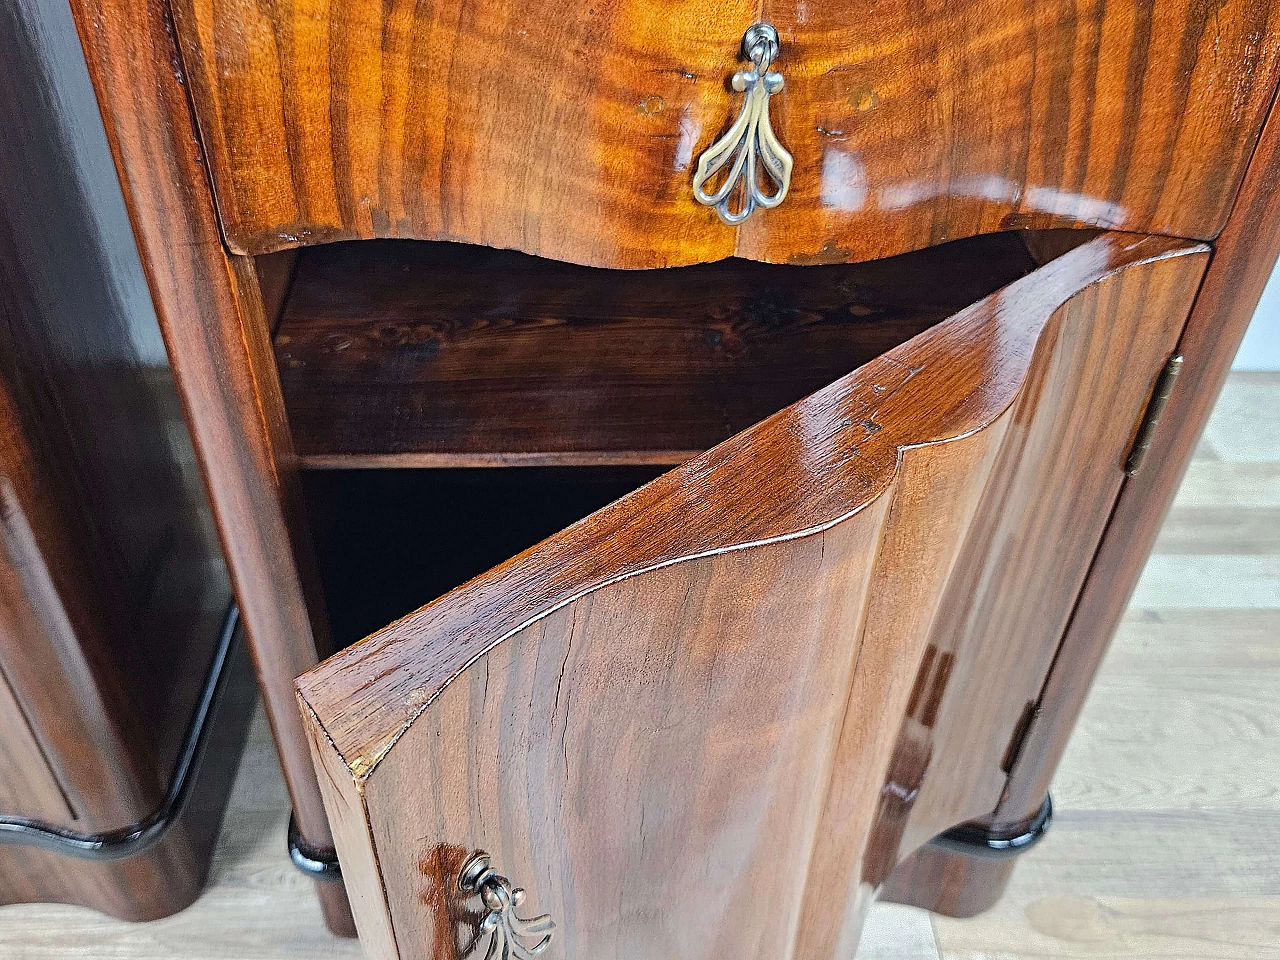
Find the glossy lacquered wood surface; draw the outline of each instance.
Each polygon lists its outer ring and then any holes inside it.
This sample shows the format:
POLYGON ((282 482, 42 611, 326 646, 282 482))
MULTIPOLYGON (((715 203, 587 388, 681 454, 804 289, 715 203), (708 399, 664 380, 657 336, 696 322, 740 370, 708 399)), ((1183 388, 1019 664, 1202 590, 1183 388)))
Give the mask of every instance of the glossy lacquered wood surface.
POLYGON ((1024 274, 1036 265, 1019 233, 1007 233, 964 241, 874 263, 800 268, 730 261, 667 271, 600 270, 464 245, 388 241, 334 244, 304 250, 274 342, 294 443, 305 464, 313 466, 511 465, 517 463, 678 463, 745 429, 1024 274))
POLYGON ((117 829, 148 816, 160 802, 216 642, 230 594, 182 421, 181 410, 145 290, 116 178, 69 10, 63 7, 19 0, 0 9, 0 114, 7 118, 0 146, 0 457, 0 667, 65 795, 64 813, 52 822, 84 831, 117 829))
MULTIPOLYGON (((258 672, 264 701, 279 742, 285 775, 303 836, 310 845, 323 850, 332 841, 292 696, 292 678, 315 662, 328 645, 322 604, 306 600, 311 565, 295 480, 296 467, 270 348, 270 334, 256 265, 249 258, 229 256, 219 231, 204 156, 195 130, 169 8, 166 0, 72 0, 72 6, 146 278, 258 672)), ((340 887, 322 887, 328 920, 337 928, 351 928, 340 887)))
MULTIPOLYGON (((1047 792, 1092 682, 1152 548, 1157 531, 1188 462, 1280 251, 1280 118, 1273 108, 1177 346, 1184 358, 1183 371, 1153 439, 1152 450, 1140 473, 1125 480, 1053 664, 1034 705, 1033 717, 997 809, 980 819, 987 828, 1001 830, 1028 820, 1047 792)), ((1015 861, 995 863, 927 847, 898 868, 883 896, 955 916, 968 916, 987 908, 1000 896, 1015 861)))
POLYGON ((0 807, 14 816, 40 819, 50 823, 69 821, 73 815, 59 786, 33 735, 26 717, 6 680, 0 674, 0 807))
MULTIPOLYGON (((477 846, 494 852, 501 868, 530 888, 529 910, 555 914, 567 952, 596 956, 837 955, 853 951, 865 904, 918 834, 992 809, 1004 780, 1003 762, 1021 707, 1002 720, 965 704, 989 678, 970 676, 982 664, 1008 669, 992 646, 982 647, 984 616, 1008 610, 999 590, 954 596, 965 579, 1019 560, 989 528, 1005 500, 1017 522, 1062 526, 1031 489, 1076 437, 1061 432, 1073 422, 1088 425, 1118 395, 1135 419, 1159 362, 1126 355, 1097 371, 1107 388, 1079 399, 1069 379, 1089 368, 1090 330, 1127 316, 1155 354, 1172 343, 1204 264, 1204 249, 1183 242, 1106 234, 319 666, 298 681, 361 935, 375 956, 453 956, 466 942, 468 916, 451 886, 464 857, 477 846), (954 614, 982 602, 967 615, 973 637, 949 627, 954 614), (943 774, 933 797, 919 787, 935 765, 943 774), (1117 390, 1127 371, 1140 380, 1117 390)), ((1115 488, 1085 486, 1078 492, 1104 519, 1115 488)), ((1123 449, 1132 420, 1100 444, 1123 449)), ((1122 449, 1112 449, 1109 472, 1119 475, 1122 449)))
MULTIPOLYGON (((48 823, 69 825, 75 818, 75 812, 44 753, 21 703, 4 673, 0 668, 0 810, 9 815, 40 819, 48 823)), ((0 608, 5 612, 0 618, 0 629, 6 637, 17 639, 37 626, 31 622, 30 606, 23 594, 22 578, 6 545, 0 545, 0 608)), ((29 456, 14 404, 0 382, 0 485, 0 501, 11 516, 18 503, 10 472, 15 456, 29 456)))
POLYGON ((1032 711, 1124 479, 1122 467, 1157 374, 1177 342, 1207 259, 1202 256, 1166 264, 1162 270, 1134 269, 1077 293, 1060 312, 1058 323, 1043 332, 1036 357, 1011 412, 1012 421, 973 516, 964 551, 951 568, 917 679, 921 701, 939 684, 946 690, 934 706, 908 712, 899 731, 892 776, 895 787, 880 797, 873 843, 880 862, 868 857, 864 879, 883 883, 899 857, 960 821, 987 814, 998 800, 1032 711))
POLYGON ((80 904, 130 920, 156 919, 186 908, 201 891, 254 695, 245 659, 224 674, 223 703, 208 727, 204 760, 191 772, 189 802, 151 849, 120 862, 93 862, 30 845, 31 833, 15 831, 13 817, 87 836, 131 829, 155 816, 177 769, 221 633, 231 594, 141 268, 70 10, 65 4, 17 0, 0 6, 0 212, 0 776, 0 815, 7 823, 0 854, 0 904, 51 902, 80 904))
MULTIPOLYGON (((1157 532, 1187 464, 1280 251, 1280 192, 1280 119, 1273 109, 1178 345, 1185 365, 1142 470, 1124 483, 1055 660, 1038 697, 1034 717, 998 806, 981 821, 995 830, 1026 820, 1050 785, 1093 680, 1152 547, 1157 532)), ((994 903, 1008 879, 1010 863, 1001 870, 985 862, 926 848, 893 879, 887 897, 958 916, 969 915, 994 903)))
POLYGON ((1276 85, 1278 8, 1264 0, 1232 0, 1214 7, 1174 0, 1047 0, 1022 7, 979 0, 939 4, 716 0, 681 3, 565 1, 549 7, 494 0, 430 4, 348 0, 316 5, 271 0, 174 0, 174 17, 228 242, 247 254, 342 238, 397 237, 457 239, 601 266, 652 267, 740 256, 777 262, 864 261, 975 233, 1016 227, 1088 225, 1207 238, 1220 230, 1276 85), (731 122, 741 99, 727 89, 745 28, 760 18, 778 27, 786 89, 772 100, 773 126, 795 160, 791 194, 778 210, 759 213, 736 231, 692 199, 691 177, 696 158, 731 122))

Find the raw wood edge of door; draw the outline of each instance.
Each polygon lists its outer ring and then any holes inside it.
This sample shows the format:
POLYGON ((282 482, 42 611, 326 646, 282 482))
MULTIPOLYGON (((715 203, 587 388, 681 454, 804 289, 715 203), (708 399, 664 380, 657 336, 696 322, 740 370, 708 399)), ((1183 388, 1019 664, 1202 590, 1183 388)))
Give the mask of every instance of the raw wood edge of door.
MULTIPOLYGON (((291 694, 291 679, 314 663, 328 643, 322 603, 307 596, 310 547, 296 486, 296 465, 270 345, 270 334, 251 260, 230 255, 224 247, 166 0, 70 0, 143 266, 229 568, 300 831, 310 848, 331 849, 332 840, 300 719, 291 694)), ((319 893, 330 929, 347 935, 353 931, 339 887, 321 885, 319 893)))
MULTIPOLYGON (((897 437, 868 416, 902 410, 922 396, 923 384, 902 358, 943 359, 954 366, 929 377, 964 379, 953 364, 964 362, 964 342, 1009 312, 1039 311, 1043 322, 1077 291, 1126 266, 1205 251, 1203 244, 1172 239, 1106 233, 803 400, 335 656, 298 679, 298 690, 352 775, 362 780, 441 688, 503 636, 596 587, 653 567, 708 553, 814 531, 860 509, 890 482, 896 465, 897 437), (856 451, 859 469, 848 463, 856 451), (760 470, 766 460, 777 469, 760 470), (839 435, 850 428, 860 436, 839 435)), ((988 379, 939 418, 940 436, 912 438, 917 443, 956 435, 989 422, 1013 400, 1023 372, 1018 363, 988 369, 988 379)), ((1034 341, 1009 352, 1034 348, 1034 341)))
POLYGON ((399 957, 399 952, 391 922, 391 912, 371 832, 363 782, 354 777, 329 740, 322 726, 302 696, 297 694, 297 704, 304 721, 311 756, 317 773, 332 836, 338 849, 342 872, 342 884, 352 916, 353 929, 357 929, 364 953, 372 957, 399 957))

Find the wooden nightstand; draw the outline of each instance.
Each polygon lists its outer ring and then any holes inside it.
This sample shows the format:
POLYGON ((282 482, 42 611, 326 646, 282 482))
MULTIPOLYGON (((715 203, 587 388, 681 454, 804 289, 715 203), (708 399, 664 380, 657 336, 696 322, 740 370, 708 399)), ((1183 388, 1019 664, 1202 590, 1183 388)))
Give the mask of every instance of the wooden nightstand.
MULTIPOLYGON (((944 5, 570 3, 534 9, 505 2, 287 4, 278 0, 72 0, 295 801, 297 861, 343 880, 370 956, 455 957, 505 935, 528 947, 555 924, 551 949, 569 957, 848 956, 875 894, 959 915, 984 908, 1048 821, 1047 780, 1280 245, 1274 200, 1280 132, 1267 118, 1280 73, 1280 5, 1240 0, 1211 11, 1161 2, 944 5), (517 911, 509 878, 529 891, 517 911)), ((322 883, 331 926, 345 925, 342 887, 322 883)))

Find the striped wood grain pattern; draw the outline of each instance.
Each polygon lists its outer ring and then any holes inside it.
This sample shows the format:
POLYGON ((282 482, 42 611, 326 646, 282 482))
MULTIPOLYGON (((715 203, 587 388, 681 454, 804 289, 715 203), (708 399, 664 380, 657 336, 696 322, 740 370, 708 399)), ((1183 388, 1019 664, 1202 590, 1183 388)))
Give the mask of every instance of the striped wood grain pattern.
POLYGON ((856 261, 892 255, 954 238, 1013 227, 1086 225, 1207 239, 1220 231, 1277 82, 1280 6, 1263 0, 1229 0, 1211 5, 1185 0, 1043 0, 1022 6, 975 1, 940 3, 758 0, 573 0, 528 6, 505 0, 452 0, 426 5, 400 0, 173 0, 174 17, 228 242, 236 252, 255 253, 344 238, 396 237, 461 240, 601 266, 657 267, 741 256, 775 262, 856 261), (692 165, 736 114, 739 98, 726 89, 746 26, 762 16, 780 30, 785 87, 772 106, 775 129, 796 160, 791 194, 779 209, 758 214, 736 231, 692 199, 692 165))

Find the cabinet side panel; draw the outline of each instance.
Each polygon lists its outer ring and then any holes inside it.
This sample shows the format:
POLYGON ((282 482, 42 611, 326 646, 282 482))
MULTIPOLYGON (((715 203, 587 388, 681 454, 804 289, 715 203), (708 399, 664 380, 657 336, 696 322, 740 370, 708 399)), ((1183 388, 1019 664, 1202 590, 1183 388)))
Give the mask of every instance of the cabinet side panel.
MULTIPOLYGON (((886 815, 877 828, 882 848, 904 857, 932 837, 962 822, 987 816, 1000 804, 1019 738, 1034 715, 1041 689, 1124 480, 1123 465, 1156 378, 1174 348, 1209 257, 1203 254, 1131 267, 1072 298, 1044 339, 1014 411, 1013 426, 946 599, 929 644, 952 663, 951 676, 930 724, 904 723, 898 751, 906 756, 928 750, 934 759, 927 776, 904 786, 919 793, 908 819, 886 815)), ((990 898, 961 888, 970 871, 960 856, 931 851, 888 879, 884 898, 969 914, 989 904, 990 898)), ((978 864, 974 884, 1000 884, 1007 872, 978 864)), ((1043 788, 1031 814, 1044 799, 1043 788)))
POLYGON ((53 774, 5 677, 0 673, 0 809, 7 815, 38 819, 52 824, 74 820, 74 814, 53 774))
POLYGON ((1073 297, 1044 338, 1015 410, 1011 433, 967 545, 930 643, 954 662, 951 679, 933 717, 932 730, 903 728, 901 749, 928 739, 935 759, 908 823, 899 825, 901 835, 884 841, 904 855, 953 825, 991 812, 1004 786, 1014 738, 1037 698, 1122 485, 1126 457, 1154 384, 1174 348, 1209 258, 1204 253, 1131 267, 1073 297))
POLYGON ((116 829, 149 815, 160 802, 215 647, 229 592, 174 388, 70 10, 62 0, 15 0, 0 7, 0 112, 6 119, 0 146, 0 382, 9 404, 0 469, 7 482, 5 548, 27 610, 0 640, 0 661, 35 734, 77 811, 80 829, 116 829))

